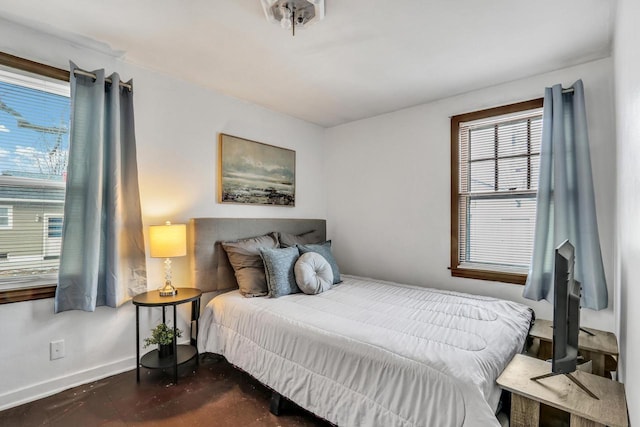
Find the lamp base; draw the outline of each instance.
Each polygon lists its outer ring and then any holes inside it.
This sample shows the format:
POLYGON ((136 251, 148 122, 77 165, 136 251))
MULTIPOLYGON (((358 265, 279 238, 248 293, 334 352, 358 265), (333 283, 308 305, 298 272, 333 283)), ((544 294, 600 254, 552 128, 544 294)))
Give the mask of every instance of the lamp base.
POLYGON ((159 291, 159 295, 162 296, 173 296, 177 295, 178 291, 175 287, 170 284, 172 283, 166 283, 164 287, 162 287, 159 291))

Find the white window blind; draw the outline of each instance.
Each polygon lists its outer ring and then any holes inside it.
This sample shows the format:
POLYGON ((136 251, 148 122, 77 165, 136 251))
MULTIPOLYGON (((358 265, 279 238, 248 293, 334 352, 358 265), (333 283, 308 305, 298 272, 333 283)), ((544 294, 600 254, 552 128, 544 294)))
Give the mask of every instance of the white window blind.
POLYGON ((542 128, 542 108, 460 123, 459 128, 458 231, 458 251, 459 267, 522 273, 526 273, 532 256, 536 209, 536 197, 542 128))
POLYGON ((66 172, 68 159, 70 107, 68 83, 4 68, 0 70, 0 291, 42 284, 55 284, 60 254, 66 172))

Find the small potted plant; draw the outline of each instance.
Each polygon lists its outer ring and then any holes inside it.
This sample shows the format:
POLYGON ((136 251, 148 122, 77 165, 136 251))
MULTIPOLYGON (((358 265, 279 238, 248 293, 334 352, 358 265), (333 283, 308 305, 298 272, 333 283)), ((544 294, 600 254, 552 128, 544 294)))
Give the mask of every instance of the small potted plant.
MULTIPOLYGON (((157 344, 158 346, 159 357, 162 358, 173 355, 174 328, 168 326, 164 323, 160 323, 157 327, 151 330, 153 336, 144 339, 144 348, 157 344)), ((176 329, 176 337, 181 337, 183 332, 179 329, 176 329)))

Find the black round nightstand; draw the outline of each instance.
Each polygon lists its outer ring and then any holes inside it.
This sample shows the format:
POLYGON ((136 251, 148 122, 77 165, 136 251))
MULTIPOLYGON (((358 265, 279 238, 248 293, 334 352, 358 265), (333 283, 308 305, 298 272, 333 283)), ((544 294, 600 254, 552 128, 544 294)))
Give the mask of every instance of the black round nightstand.
POLYGON ((194 358, 198 364, 197 340, 198 328, 198 321, 200 309, 200 299, 202 294, 201 290, 194 288, 178 288, 178 293, 173 296, 160 296, 157 290, 145 292, 134 297, 132 301, 136 308, 136 355, 137 359, 136 370, 137 383, 140 381, 140 365, 149 368, 166 368, 173 367, 174 379, 174 383, 177 383, 177 366, 194 358), (189 331, 190 344, 186 345, 177 345, 177 339, 174 339, 174 349, 172 357, 160 358, 158 350, 153 350, 140 357, 139 311, 139 307, 162 307, 162 321, 166 324, 165 309, 168 306, 173 306, 173 319, 174 337, 177 329, 176 322, 176 310, 177 305, 192 302, 191 313, 191 327, 189 331), (195 324, 195 339, 192 333, 192 328, 195 324))

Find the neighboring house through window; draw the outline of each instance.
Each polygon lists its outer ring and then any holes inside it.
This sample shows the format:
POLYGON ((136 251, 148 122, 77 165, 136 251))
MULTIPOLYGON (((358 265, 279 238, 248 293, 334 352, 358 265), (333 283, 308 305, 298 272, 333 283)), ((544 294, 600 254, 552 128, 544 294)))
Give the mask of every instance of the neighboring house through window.
POLYGON ((452 157, 451 204, 451 270, 453 276, 524 284, 531 259, 535 226, 537 182, 538 178, 542 127, 542 99, 531 101, 455 116, 451 120, 452 157))
POLYGON ((55 288, 60 254, 69 141, 70 104, 68 74, 61 70, 34 63, 4 54, 0 54, 0 255, 0 303, 52 296, 55 288))

